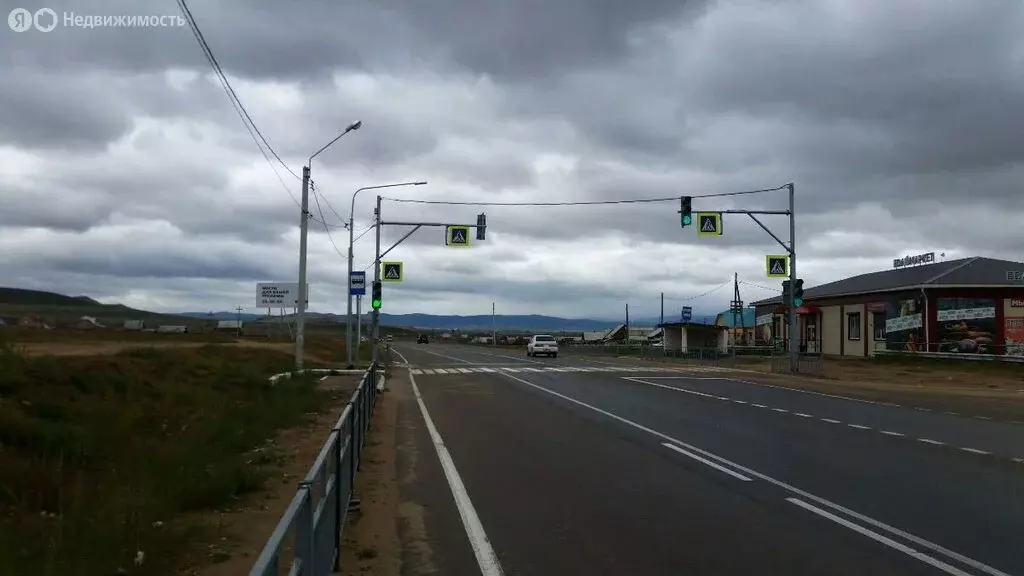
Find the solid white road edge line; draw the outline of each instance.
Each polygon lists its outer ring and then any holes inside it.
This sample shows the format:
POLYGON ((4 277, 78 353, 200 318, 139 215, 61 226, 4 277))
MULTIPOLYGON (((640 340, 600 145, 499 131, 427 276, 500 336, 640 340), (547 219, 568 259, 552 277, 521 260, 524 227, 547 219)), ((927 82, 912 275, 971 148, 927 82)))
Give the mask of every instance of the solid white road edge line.
POLYGON ((970 574, 930 556, 926 555, 876 532, 867 529, 798 499, 790 497, 787 501, 836 523, 869 538, 903 553, 913 558, 928 564, 954 576, 971 576, 970 574))
POLYGON ((735 472, 695 454, 686 451, 674 444, 666 442, 664 442, 663 446, 681 454, 689 457, 736 478, 743 481, 752 481, 752 479, 735 472))
POLYGON ((600 414, 669 442, 676 444, 700 455, 743 472, 749 476, 763 480, 823 506, 827 507, 938 553, 993 576, 1011 576, 1006 573, 934 543, 869 517, 771 477, 658 431, 610 412, 510 374, 504 373, 505 377, 600 414))
MULTIPOLYGON (((409 379, 417 402, 451 490, 472 548, 480 569, 482 576, 503 576, 503 571, 462 481, 458 473, 453 460, 431 418, 419 390, 414 377, 410 371, 409 379)), ((395 351, 401 358, 405 357, 395 351)))

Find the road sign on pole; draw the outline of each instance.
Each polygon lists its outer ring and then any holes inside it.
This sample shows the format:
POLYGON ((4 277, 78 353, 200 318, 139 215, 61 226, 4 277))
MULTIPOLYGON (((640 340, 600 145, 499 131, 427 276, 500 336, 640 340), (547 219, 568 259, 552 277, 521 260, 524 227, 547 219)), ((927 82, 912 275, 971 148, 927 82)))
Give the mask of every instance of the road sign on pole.
POLYGON ((697 213, 698 236, 723 236, 722 215, 719 211, 712 213, 697 213))
POLYGON ((382 270, 382 276, 381 280, 384 282, 402 282, 403 278, 403 262, 381 262, 382 270))
POLYGON ((353 271, 350 276, 350 295, 355 296, 362 296, 366 294, 366 275, 365 271, 353 271))
POLYGON ((789 259, 788 255, 766 255, 766 275, 770 278, 788 278, 789 274, 789 259))
POLYGON ((457 247, 470 247, 470 242, 469 235, 470 227, 468 226, 448 226, 446 230, 446 245, 457 247))
POLYGON ((692 318, 692 307, 686 306, 682 307, 681 314, 681 321, 685 323, 686 322, 690 322, 692 318))

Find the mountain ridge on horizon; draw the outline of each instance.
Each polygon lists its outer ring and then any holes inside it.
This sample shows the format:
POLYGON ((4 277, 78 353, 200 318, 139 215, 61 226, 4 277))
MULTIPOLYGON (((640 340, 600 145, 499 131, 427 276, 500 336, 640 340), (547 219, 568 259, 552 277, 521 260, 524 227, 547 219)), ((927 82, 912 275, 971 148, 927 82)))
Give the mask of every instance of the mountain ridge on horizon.
MULTIPOLYGON (((534 314, 524 315, 493 315, 493 325, 491 315, 449 315, 418 313, 399 314, 381 313, 381 324, 387 326, 402 326, 431 329, 489 330, 493 327, 502 330, 547 330, 570 331, 604 331, 625 323, 622 319, 570 318, 534 314)), ((205 319, 255 321, 267 317, 261 314, 250 314, 225 311, 221 312, 179 312, 174 315, 205 319)), ((307 312, 307 318, 341 322, 345 320, 345 314, 307 312)), ((630 324, 636 326, 653 327, 660 322, 660 318, 643 317, 645 318, 631 318, 630 324)), ((693 318, 698 321, 713 321, 715 314, 694 314, 693 318)))

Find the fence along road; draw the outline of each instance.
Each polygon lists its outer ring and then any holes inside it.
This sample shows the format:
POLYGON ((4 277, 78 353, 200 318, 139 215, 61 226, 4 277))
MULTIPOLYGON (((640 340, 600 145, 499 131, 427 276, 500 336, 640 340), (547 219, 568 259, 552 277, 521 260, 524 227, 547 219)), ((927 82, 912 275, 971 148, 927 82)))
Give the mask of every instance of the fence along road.
POLYGON ((379 392, 383 384, 384 374, 374 363, 366 371, 307 475, 299 484, 296 493, 250 572, 250 576, 279 576, 283 562, 288 566, 287 574, 297 576, 325 576, 340 570, 340 546, 342 533, 374 406, 379 392), (282 558, 290 540, 293 553, 291 559, 282 558))

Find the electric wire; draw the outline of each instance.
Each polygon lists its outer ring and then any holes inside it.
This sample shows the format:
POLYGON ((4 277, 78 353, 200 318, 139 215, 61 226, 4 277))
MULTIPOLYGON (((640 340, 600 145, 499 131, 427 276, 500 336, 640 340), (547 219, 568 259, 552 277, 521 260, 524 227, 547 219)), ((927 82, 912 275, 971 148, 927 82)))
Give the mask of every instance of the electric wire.
MULTIPOLYGON (((384 197, 382 199, 394 202, 403 203, 443 205, 484 206, 521 206, 544 207, 580 206, 640 204, 674 202, 679 200, 680 196, 639 199, 627 199, 596 201, 537 202, 498 202, 476 201, 453 201, 384 197)), ((697 195, 691 195, 692 198, 712 198, 758 194, 779 191, 787 188, 789 184, 773 188, 697 195)))

